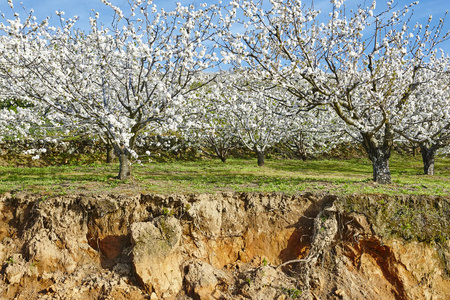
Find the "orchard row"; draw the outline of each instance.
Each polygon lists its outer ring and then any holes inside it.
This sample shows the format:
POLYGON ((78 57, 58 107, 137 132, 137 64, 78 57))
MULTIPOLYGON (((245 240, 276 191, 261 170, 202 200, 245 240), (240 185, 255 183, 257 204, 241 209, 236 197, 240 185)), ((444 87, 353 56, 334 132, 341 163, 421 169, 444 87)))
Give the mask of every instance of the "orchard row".
POLYGON ((0 23, 0 136, 14 139, 51 137, 57 139, 74 133, 93 136, 115 149, 120 161, 119 179, 126 179, 130 174, 130 161, 138 158, 136 144, 146 136, 174 132, 197 147, 208 146, 218 158, 226 159, 227 152, 238 142, 255 152, 259 165, 263 165, 265 150, 284 139, 300 149, 310 146, 317 151, 345 142, 361 143, 373 165, 373 180, 380 183, 391 183, 389 160, 394 141, 408 141, 420 145, 426 174, 433 174, 435 152, 447 148, 450 138, 450 76, 448 51, 438 48, 450 39, 449 32, 445 31, 445 16, 435 22, 431 17, 425 25, 411 22, 416 3, 401 7, 392 1, 377 7, 376 0, 368 7, 345 8, 344 1, 333 0, 328 14, 315 10, 313 5, 296 0, 254 1, 244 0, 214 5, 179 5, 172 11, 159 10, 151 1, 129 0, 129 6, 120 8, 105 0, 101 1, 111 9, 115 17, 110 25, 103 25, 98 13, 91 17, 89 30, 78 29, 76 18, 65 18, 63 12, 58 12, 59 22, 55 27, 50 19, 37 20, 31 11, 23 18, 17 13, 0 23))

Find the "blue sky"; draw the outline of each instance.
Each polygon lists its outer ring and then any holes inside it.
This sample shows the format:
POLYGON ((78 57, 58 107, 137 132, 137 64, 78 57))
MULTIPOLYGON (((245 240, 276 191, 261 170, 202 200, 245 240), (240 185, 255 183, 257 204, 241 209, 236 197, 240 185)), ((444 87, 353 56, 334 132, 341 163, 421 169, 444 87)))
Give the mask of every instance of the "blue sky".
MULTIPOLYGON (((49 15, 54 16, 56 10, 62 10, 66 12, 66 17, 78 15, 81 22, 88 22, 91 9, 94 9, 100 13, 102 17, 107 17, 111 14, 110 10, 103 5, 100 0, 13 0, 16 12, 22 12, 21 3, 29 10, 33 8, 37 17, 41 19, 49 15)), ((416 18, 426 20, 430 14, 434 16, 442 16, 445 11, 450 9, 450 0, 419 0, 419 4, 415 10, 416 18)), ((198 3, 216 3, 220 0, 154 0, 153 2, 159 7, 163 7, 167 9, 175 7, 177 1, 183 4, 198 3)), ((314 0, 315 8, 324 10, 331 5, 329 0, 314 0)), ((11 11, 6 0, 0 0, 0 11, 9 15, 11 11)), ((122 7, 126 6, 127 0, 111 0, 113 4, 122 7)), ((403 6, 415 0, 396 0, 395 2, 403 6)), ((365 1, 359 0, 346 0, 347 4, 363 3, 365 1)), ((382 1, 377 1, 379 6, 388 1, 387 0, 382 1)), ((367 5, 370 5, 371 0, 366 0, 367 5)), ((303 3, 308 3, 308 0, 304 0, 303 3)), ((223 0, 224 3, 229 1, 223 0)), ((450 28, 450 23, 448 27, 450 28)))
MULTIPOLYGON (((24 16, 21 2, 27 10, 34 9, 34 14, 40 21, 47 16, 52 16, 55 20, 55 10, 64 10, 66 19, 75 15, 79 16, 78 28, 88 29, 89 19, 92 9, 100 13, 100 19, 105 24, 109 24, 112 13, 111 9, 102 4, 100 0, 13 0, 15 11, 24 16)), ((429 15, 433 15, 435 20, 443 16, 446 10, 450 10, 450 0, 419 0, 419 5, 415 7, 414 17, 414 21, 425 24, 429 15)), ((158 7, 168 9, 174 8, 177 2, 181 2, 184 6, 191 3, 209 3, 211 4, 216 3, 220 0, 153 0, 158 7)), ((0 12, 4 13, 7 18, 12 18, 12 12, 8 4, 8 0, 0 0, 0 12)), ((327 11, 330 6, 330 0, 314 0, 315 8, 327 11)), ((111 0, 114 5, 121 7, 126 7, 127 0, 111 0)), ((364 3, 364 0, 346 0, 347 5, 352 5, 364 3)), ((395 2, 401 7, 415 0, 396 0, 395 2)), ((444 29, 446 31, 450 30, 450 17, 449 15, 444 29)), ((377 0, 377 7, 384 7, 384 3, 388 0, 377 0)), ((443 46, 448 54, 450 51, 450 42, 446 42, 443 46)), ((370 5, 373 0, 366 0, 366 6, 370 5)), ((304 0, 303 3, 309 3, 311 0, 304 0)), ((223 0, 224 4, 229 0, 223 0)))
MULTIPOLYGON (((80 19, 80 27, 84 27, 83 25, 88 24, 92 9, 100 13, 101 18, 107 23, 112 14, 112 10, 101 2, 100 0, 13 0, 14 6, 14 10, 20 14, 23 13, 21 2, 26 9, 27 10, 34 9, 34 15, 39 19, 43 19, 47 16, 55 17, 55 11, 59 10, 64 11, 67 18, 77 15, 80 19)), ((189 4, 193 2, 200 3, 215 3, 218 1, 204 0, 200 2, 197 0, 179 0, 175 1, 167 0, 154 0, 153 3, 157 5, 157 7, 168 9, 174 8, 177 2, 181 2, 183 4, 189 4)), ((7 0, 0 0, 0 11, 9 16, 11 15, 11 10, 9 7, 7 0)), ((119 7, 127 7, 127 0, 109 0, 115 5, 119 7)))

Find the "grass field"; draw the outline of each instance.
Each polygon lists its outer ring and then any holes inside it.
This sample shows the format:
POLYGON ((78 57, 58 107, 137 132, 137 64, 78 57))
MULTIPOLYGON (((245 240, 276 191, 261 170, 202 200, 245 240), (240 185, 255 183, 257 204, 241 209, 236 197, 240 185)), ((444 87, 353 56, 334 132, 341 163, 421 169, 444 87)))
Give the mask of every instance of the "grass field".
POLYGON ((395 156, 391 158, 392 185, 378 185, 373 183, 371 164, 368 159, 328 160, 313 160, 304 162, 297 160, 267 160, 265 167, 258 167, 255 160, 229 159, 225 164, 217 160, 180 161, 161 163, 147 163, 143 165, 133 165, 132 170, 133 174, 132 178, 124 182, 113 179, 118 171, 118 164, 102 164, 59 166, 34 168, 20 167, 0 167, 0 193, 21 191, 32 193, 41 193, 55 195, 63 195, 73 193, 102 193, 106 192, 137 193, 141 192, 154 193, 213 193, 225 191, 250 192, 284 192, 290 194, 301 192, 314 192, 338 194, 367 193, 379 193, 391 195, 400 194, 417 194, 445 196, 450 194, 450 158, 437 157, 435 176, 423 176, 421 157, 395 156))

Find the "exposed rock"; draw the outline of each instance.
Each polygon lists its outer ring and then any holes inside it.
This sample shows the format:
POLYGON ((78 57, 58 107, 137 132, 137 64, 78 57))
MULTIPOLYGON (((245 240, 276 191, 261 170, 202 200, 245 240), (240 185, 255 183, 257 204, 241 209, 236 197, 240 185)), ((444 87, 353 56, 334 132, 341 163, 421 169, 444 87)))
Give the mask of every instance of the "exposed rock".
POLYGON ((186 265, 184 269, 185 273, 184 279, 185 283, 185 289, 187 294, 196 299, 221 299, 225 298, 229 288, 232 284, 232 276, 224 271, 214 268, 205 262, 199 261, 191 261, 184 264, 186 265))
POLYGON ((450 281, 445 279, 444 271, 441 267, 441 262, 436 250, 429 246, 416 242, 406 243, 401 241, 393 240, 387 243, 391 247, 394 258, 397 262, 393 267, 395 274, 400 280, 405 289, 405 293, 409 299, 437 299, 446 295, 450 295, 450 281))
POLYGON ((30 266, 27 262, 23 260, 20 254, 16 254, 9 259, 6 266, 5 271, 6 279, 9 284, 16 284, 20 283, 22 278, 26 275, 31 275, 31 271, 30 266))
POLYGON ((261 300, 268 299, 281 299, 287 296, 294 298, 300 297, 302 293, 296 286, 296 281, 294 277, 289 277, 284 273, 270 266, 259 266, 261 267, 254 268, 242 273, 240 277, 240 281, 243 285, 242 292, 243 295, 252 299, 257 299, 261 300))
MULTIPOLYGON (((21 194, 0 196, 0 257, 2 264, 0 275, 0 299, 219 299, 357 299, 445 299, 450 293, 448 274, 450 258, 450 243, 429 244, 395 239, 383 239, 377 235, 377 231, 387 232, 387 227, 381 223, 371 224, 365 216, 355 212, 346 216, 339 207, 340 203, 349 204, 354 195, 343 201, 334 196, 306 195, 289 196, 278 193, 225 193, 214 195, 103 195, 99 196, 71 195, 49 198, 36 195, 21 194)), ((385 195, 372 195, 367 197, 368 205, 379 207, 380 203, 386 203, 388 209, 395 207, 385 195)), ((440 207, 434 202, 440 199, 424 199, 429 207, 440 207)), ((445 224, 436 217, 432 224, 445 224)), ((409 199, 415 203, 420 203, 420 199, 409 199)))
MULTIPOLYGON (((201 199, 190 202, 190 208, 186 214, 193 225, 190 229, 190 236, 193 240, 191 248, 195 249, 195 258, 205 258, 214 268, 221 268, 230 263, 240 260, 246 263, 251 261, 256 256, 264 257, 272 263, 280 263, 285 260, 294 259, 306 252, 310 244, 306 237, 311 235, 313 225, 312 218, 316 216, 324 202, 318 199, 312 199, 296 196, 286 196, 278 193, 268 194, 249 193, 243 194, 204 195, 201 199), (303 226, 295 226, 299 222, 303 226)), ((190 243, 189 239, 185 242, 190 243)))
POLYGON ((178 220, 173 217, 159 217, 153 222, 136 222, 131 225, 131 235, 133 246, 133 263, 136 274, 148 293, 155 292, 159 298, 173 298, 180 290, 182 286, 182 274, 180 268, 183 257, 177 251, 181 237, 181 226, 178 220))
POLYGON ((72 254, 66 249, 57 246, 57 242, 60 240, 50 241, 51 235, 47 230, 42 230, 37 234, 31 238, 31 239, 27 244, 27 252, 29 256, 34 261, 38 262, 39 268, 42 272, 45 271, 51 271, 63 269, 65 272, 71 273, 76 269, 77 265, 72 254))

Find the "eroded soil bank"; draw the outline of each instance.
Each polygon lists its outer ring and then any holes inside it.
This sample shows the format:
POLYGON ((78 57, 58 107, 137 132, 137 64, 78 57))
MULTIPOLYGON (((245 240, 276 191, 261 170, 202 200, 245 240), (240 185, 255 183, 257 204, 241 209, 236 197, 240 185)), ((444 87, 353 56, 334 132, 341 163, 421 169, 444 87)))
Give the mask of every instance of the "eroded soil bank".
MULTIPOLYGON (((376 233, 381 224, 370 224, 363 214, 343 212, 342 205, 352 200, 328 195, 295 195, 248 193, 225 193, 213 195, 101 195, 97 196, 73 195, 47 198, 24 194, 0 196, 0 299, 287 299, 447 299, 450 294, 450 282, 447 271, 450 264, 450 244, 443 242, 438 248, 432 244, 394 239, 383 240, 376 233)), ((386 197, 375 195, 369 200, 375 202, 386 201, 386 197)))

